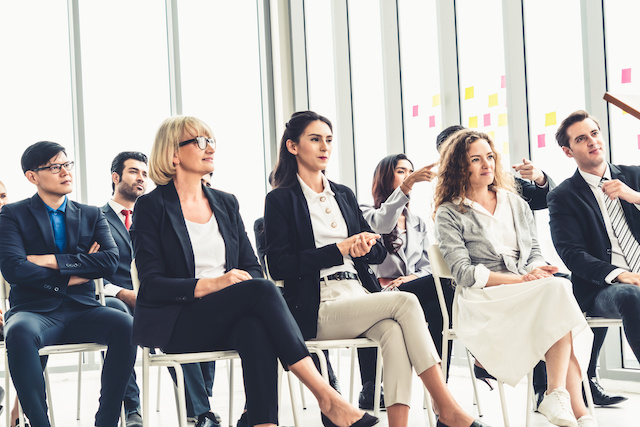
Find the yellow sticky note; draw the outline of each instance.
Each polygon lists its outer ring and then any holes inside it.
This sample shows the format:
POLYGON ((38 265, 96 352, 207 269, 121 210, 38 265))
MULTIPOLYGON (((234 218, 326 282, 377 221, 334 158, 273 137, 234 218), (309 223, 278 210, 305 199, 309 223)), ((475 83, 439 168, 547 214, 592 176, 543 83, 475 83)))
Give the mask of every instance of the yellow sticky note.
POLYGON ((624 115, 628 114, 628 112, 624 110, 622 112, 623 116, 624 115))
POLYGON ((498 94, 490 94, 488 98, 488 107, 498 106, 498 94))
POLYGON ((509 144, 508 142, 504 142, 503 145, 503 149, 502 154, 506 155, 509 154, 509 144))
POLYGON ((495 141, 495 133, 494 131, 490 131, 489 133, 488 131, 488 136, 490 137, 492 141, 495 141))
POLYGON ((504 114, 499 114, 498 122, 498 126, 506 126, 507 124, 507 113, 502 113, 504 114))
POLYGON ((550 112, 552 113, 547 113, 545 116, 545 126, 551 126, 556 124, 557 123, 556 118, 556 112, 550 112))
POLYGON ((441 102, 440 99, 440 94, 436 94, 438 95, 433 95, 432 100, 432 106, 434 107, 439 106, 441 102))
POLYGON ((473 86, 465 89, 465 100, 474 98, 474 88, 473 86))
POLYGON ((478 126, 478 118, 477 116, 473 116, 469 118, 469 128, 477 128, 478 126))

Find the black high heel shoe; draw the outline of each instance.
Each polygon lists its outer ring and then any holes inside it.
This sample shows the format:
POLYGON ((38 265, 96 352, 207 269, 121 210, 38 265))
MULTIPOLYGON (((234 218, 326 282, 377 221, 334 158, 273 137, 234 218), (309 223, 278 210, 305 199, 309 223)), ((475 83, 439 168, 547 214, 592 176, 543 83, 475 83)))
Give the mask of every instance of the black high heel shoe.
MULTIPOLYGON (((491 427, 486 424, 478 420, 474 420, 474 422, 468 427, 491 427)), ((449 427, 447 426, 438 420, 436 426, 437 427, 449 427)))
MULTIPOLYGON (((378 424, 379 420, 377 417, 372 416, 367 413, 365 413, 362 418, 357 421, 349 427, 369 427, 378 424)), ((328 417, 321 413, 322 424, 326 427, 337 427, 328 417)))
POLYGON ((489 380, 496 380, 495 377, 490 374, 483 368, 477 365, 474 365, 474 376, 478 379, 485 383, 490 389, 490 391, 493 391, 493 387, 489 380))

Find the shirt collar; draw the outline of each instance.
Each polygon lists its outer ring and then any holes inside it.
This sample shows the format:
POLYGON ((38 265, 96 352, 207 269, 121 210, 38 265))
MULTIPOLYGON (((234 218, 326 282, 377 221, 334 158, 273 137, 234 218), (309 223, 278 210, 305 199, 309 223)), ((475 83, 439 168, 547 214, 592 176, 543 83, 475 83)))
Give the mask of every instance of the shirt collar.
MULTIPOLYGON (((462 200, 459 196, 451 200, 455 205, 459 205, 461 200, 463 204, 477 211, 487 215, 491 216, 489 212, 481 205, 466 197, 462 200)), ((496 192, 497 198, 497 202, 496 211, 498 210, 498 206, 505 202, 507 197, 506 190, 502 189, 498 189, 494 192, 496 192)))
POLYGON ((297 178, 301 186, 304 195, 306 199, 312 200, 322 195, 329 196, 335 196, 335 193, 331 189, 329 181, 324 174, 321 174, 323 185, 323 192, 317 193, 313 190, 303 181, 301 177, 297 174, 297 178))
POLYGON ((578 170, 581 175, 589 186, 593 187, 598 188, 602 178, 611 179, 611 173, 610 168, 608 162, 605 171, 602 177, 583 171, 579 169, 578 170))
POLYGON ((108 203, 111 208, 118 214, 120 214, 122 210, 124 210, 128 209, 114 200, 112 198, 108 203))
POLYGON ((45 207, 46 207, 48 213, 52 213, 57 211, 60 212, 65 213, 66 211, 67 202, 67 198, 65 195, 63 203, 56 209, 54 209, 49 206, 45 203, 45 207))

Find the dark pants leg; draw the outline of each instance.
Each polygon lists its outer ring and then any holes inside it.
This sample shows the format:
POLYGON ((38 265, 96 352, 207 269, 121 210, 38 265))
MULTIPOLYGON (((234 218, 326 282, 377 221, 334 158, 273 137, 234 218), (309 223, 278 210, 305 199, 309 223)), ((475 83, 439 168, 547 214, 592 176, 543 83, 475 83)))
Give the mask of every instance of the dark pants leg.
MULTIPOLYGON (((200 363, 192 363, 190 364, 182 364, 185 384, 185 392, 187 416, 194 417, 205 413, 211 410, 209 399, 209 388, 208 390, 200 363)), ((169 367, 168 370, 175 384, 176 382, 175 370, 169 367)))
MULTIPOLYGON (((124 402, 125 410, 127 414, 131 413, 139 409, 140 405, 139 389, 137 383, 135 370, 132 370, 130 378, 125 391, 124 402)), ((105 305, 133 316, 133 313, 128 305, 116 297, 107 297, 105 300, 105 305)))
POLYGON ((623 326, 626 337, 635 356, 640 362, 640 287, 628 284, 620 283, 607 286, 596 295, 592 308, 588 312, 589 315, 615 318, 621 318, 623 322, 623 326))
POLYGON ((535 393, 540 393, 546 391, 547 386, 546 365, 544 361, 540 361, 534 368, 533 373, 533 385, 535 393))
POLYGON ((284 366, 292 365, 309 355, 301 333, 280 292, 271 282, 263 279, 253 279, 229 287, 188 304, 179 314, 171 337, 164 350, 169 353, 209 351, 232 349, 236 349, 242 359, 249 420, 252 425, 264 423, 277 423, 277 395, 274 391, 277 386, 277 357, 281 360, 284 366))
POLYGON ((594 337, 591 355, 589 365, 587 370, 587 374, 589 378, 596 378, 596 372, 600 351, 606 337, 609 328, 603 327, 601 328, 592 328, 593 333, 594 337))
MULTIPOLYGON (((338 381, 329 359, 329 354, 328 350, 323 350, 327 364, 327 367, 329 382, 334 388, 338 387, 338 381)), ((319 359, 317 355, 314 353, 310 355, 312 359, 319 372, 321 372, 321 368, 319 359)))
POLYGON ((11 315, 7 321, 5 332, 10 371, 19 397, 26 414, 34 426, 49 426, 45 398, 44 381, 38 351, 43 346, 53 344, 94 342, 108 346, 101 378, 101 388, 99 408, 96 414, 96 426, 104 427, 109 426, 116 427, 120 414, 120 407, 135 360, 135 348, 131 343, 132 317, 116 310, 106 307, 93 306, 89 307, 68 301, 51 313, 18 312, 11 315))

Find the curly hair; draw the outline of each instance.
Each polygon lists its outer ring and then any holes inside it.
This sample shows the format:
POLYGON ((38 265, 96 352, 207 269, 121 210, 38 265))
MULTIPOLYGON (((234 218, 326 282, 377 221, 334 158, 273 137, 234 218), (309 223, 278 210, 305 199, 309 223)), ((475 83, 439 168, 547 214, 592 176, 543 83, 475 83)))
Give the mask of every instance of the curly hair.
POLYGON ((460 202, 458 206, 461 212, 465 212, 463 201, 472 191, 470 184, 470 179, 468 151, 471 144, 480 139, 486 140, 494 154, 495 161, 494 182, 488 187, 492 190, 504 189, 515 193, 514 181, 513 177, 503 170, 500 154, 496 150, 493 142, 487 133, 464 129, 457 132, 450 137, 447 144, 443 148, 438 175, 438 179, 435 191, 435 213, 439 206, 446 202, 453 202, 454 199, 459 198, 460 202))

